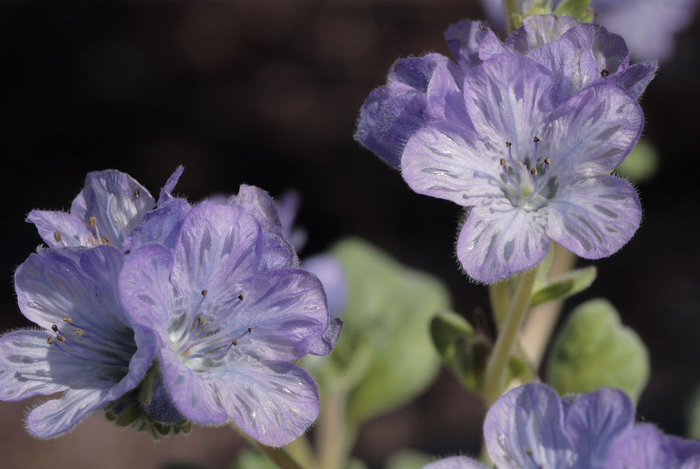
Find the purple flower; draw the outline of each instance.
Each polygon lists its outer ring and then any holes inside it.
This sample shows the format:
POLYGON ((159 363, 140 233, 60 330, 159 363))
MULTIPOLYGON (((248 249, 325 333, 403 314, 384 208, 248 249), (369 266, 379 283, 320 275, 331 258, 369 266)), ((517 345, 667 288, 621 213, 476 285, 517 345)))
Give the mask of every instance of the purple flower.
POLYGON ((551 71, 525 56, 500 54, 467 73, 462 91, 445 66, 436 70, 431 85, 443 99, 435 101, 435 107, 456 117, 445 121, 426 124, 411 137, 403 152, 402 173, 409 186, 418 193, 449 200, 470 209, 457 243, 457 255, 467 273, 477 281, 494 282, 534 266, 543 259, 552 239, 583 258, 596 259, 613 254, 629 240, 638 228, 641 217, 640 203, 634 188, 625 180, 607 174, 621 163, 637 142, 643 125, 643 115, 635 99, 616 83, 601 82, 588 86, 561 104, 553 104, 552 92, 557 79, 551 71))
POLYGON ((343 267, 338 257, 332 254, 319 254, 307 258, 302 261, 301 267, 317 276, 323 285, 327 298, 329 311, 331 315, 336 316, 341 315, 344 311, 347 305, 348 299, 348 281, 343 267))
POLYGON ((152 363, 155 351, 155 340, 153 336, 133 328, 120 303, 117 286, 118 277, 125 257, 116 247, 100 246, 93 249, 71 248, 56 250, 41 250, 19 266, 15 274, 15 285, 19 306, 23 314, 42 329, 12 331, 0 338, 0 399, 11 401, 62 392, 62 398, 45 402, 32 410, 28 415, 27 426, 30 432, 39 438, 52 438, 69 431, 93 411, 112 404, 139 384, 152 363))
MULTIPOLYGON (((624 37, 635 59, 644 61, 655 60, 664 61, 670 59, 675 47, 675 35, 688 27, 693 19, 697 4, 697 0, 592 0, 591 5, 596 14, 595 21, 624 37)), ((502 0, 480 0, 491 23, 500 30, 505 29, 505 20, 504 9, 502 0)), ((526 6, 522 10, 527 11, 530 7, 526 6)), ((552 3, 555 8, 558 1, 552 3)))
MULTIPOLYGON (((72 202, 70 212, 33 210, 28 214, 27 221, 36 225, 40 235, 50 248, 75 247, 79 246, 90 247, 106 244, 110 244, 121 249, 126 238, 142 221, 146 213, 154 208, 155 200, 145 188, 127 174, 114 170, 107 170, 88 173, 83 190, 72 202)), ((173 198, 170 194, 182 172, 181 166, 170 178, 161 192, 159 203, 163 203, 173 198)))
MULTIPOLYGON (((489 455, 498 469, 537 469, 546 468, 569 469, 695 469, 700 459, 700 443, 667 436, 651 425, 635 425, 635 411, 631 399, 621 391, 609 388, 600 389, 592 393, 569 395, 561 399, 553 389, 538 383, 530 383, 510 391, 501 397, 488 412, 484 425, 484 435, 489 455)), ((467 457, 452 457, 430 464, 425 469, 485 469, 485 466, 467 457)))
POLYGON ((282 228, 263 191, 250 187, 228 203, 204 202, 192 208, 185 216, 172 250, 159 245, 144 245, 134 250, 127 259, 120 278, 120 290, 125 307, 136 322, 153 331, 159 338, 157 361, 162 373, 161 394, 169 398, 179 414, 192 421, 207 424, 223 424, 229 419, 254 438, 269 446, 283 446, 304 433, 317 417, 319 410, 317 385, 308 373, 291 362, 311 353, 329 353, 340 329, 331 325, 323 289, 315 276, 298 268, 298 261, 290 245, 274 234, 282 228))
POLYGON ((630 65, 629 52, 623 39, 598 25, 581 23, 574 18, 566 16, 544 15, 526 18, 521 28, 503 42, 481 22, 464 21, 450 26, 444 34, 456 63, 438 53, 398 60, 392 67, 385 86, 375 89, 366 100, 361 109, 355 139, 392 166, 399 167, 402 163, 403 150, 410 137, 428 123, 446 121, 470 128, 469 116, 439 104, 450 98, 449 94, 463 91, 465 75, 485 61, 500 55, 524 55, 550 70, 554 79, 549 91, 551 103, 555 106, 562 103, 582 89, 600 82, 615 82, 623 86, 635 99, 639 98, 655 74, 656 63, 643 63, 630 65), (436 76, 437 70, 448 71, 458 90, 446 90, 439 84, 444 77, 436 76))

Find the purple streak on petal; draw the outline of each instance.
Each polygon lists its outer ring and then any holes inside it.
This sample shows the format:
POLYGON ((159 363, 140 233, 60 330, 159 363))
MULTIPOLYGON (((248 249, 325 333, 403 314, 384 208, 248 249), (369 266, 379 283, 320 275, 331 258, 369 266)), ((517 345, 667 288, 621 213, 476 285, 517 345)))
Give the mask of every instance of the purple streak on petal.
POLYGON ((79 218, 66 212, 54 211, 32 210, 28 215, 26 221, 35 225, 41 237, 49 247, 55 249, 65 247, 71 247, 84 246, 88 244, 88 240, 91 236, 90 232, 79 218))
POLYGON ((276 447, 284 446, 303 434, 316 419, 319 412, 319 398, 316 383, 306 371, 290 363, 259 361, 243 356, 238 360, 228 364, 227 372, 211 377, 211 381, 216 390, 218 398, 231 420, 247 433, 265 445, 276 447))
POLYGON ((399 60, 392 66, 387 81, 387 85, 375 89, 366 100, 361 109, 356 132, 354 138, 364 146, 375 153, 391 166, 399 167, 401 163, 401 154, 404 146, 410 137, 426 120, 425 112, 427 87, 437 63, 448 62, 447 58, 439 54, 429 54, 422 57, 413 57, 399 60))
MULTIPOLYGON (((436 123, 425 126, 413 136, 406 146, 402 171, 403 178, 415 192, 452 201, 463 206, 471 206, 489 203, 493 200, 503 198, 503 193, 499 187, 502 170, 499 161, 500 155, 496 149, 484 148, 477 134, 470 130, 443 123, 436 123)), ((503 144, 501 148, 502 155, 506 154, 506 148, 503 144)))
POLYGON ((482 62, 479 56, 479 52, 483 38, 487 28, 484 23, 477 21, 463 21, 449 26, 445 32, 445 39, 453 55, 461 66, 466 69, 477 66, 482 62))
POLYGON ((610 32, 602 26, 590 23, 582 23, 572 28, 562 35, 561 40, 569 42, 579 49, 593 56, 598 64, 598 76, 600 76, 600 72, 605 69, 613 74, 623 70, 629 65, 630 59, 629 51, 624 40, 621 36, 610 32))
POLYGON ((475 280, 488 283, 497 281, 518 272, 533 267, 545 257, 550 243, 548 238, 544 234, 546 218, 544 214, 536 211, 530 212, 514 207, 507 202, 486 206, 480 206, 472 208, 466 223, 461 230, 456 248, 458 257, 467 274, 475 280))
POLYGON ((327 328, 323 336, 313 344, 309 351, 310 354, 319 356, 323 356, 327 355, 333 351, 339 339, 343 324, 342 320, 336 317, 331 317, 327 328))
POLYGON ((447 64, 439 64, 435 69, 427 91, 427 101, 426 116, 429 121, 447 121, 456 126, 464 127, 468 129, 472 129, 470 118, 466 111, 462 89, 455 80, 454 74, 450 70, 447 64))
POLYGON ((501 54, 512 52, 496 35, 493 31, 488 31, 483 33, 479 50, 479 58, 483 61, 493 58, 501 54))
POLYGON ((563 402, 565 409, 565 424, 569 434, 577 450, 578 456, 575 467, 581 469, 599 467, 604 460, 610 446, 615 437, 632 428, 635 422, 635 410, 634 403, 624 392, 609 388, 603 388, 591 393, 571 395, 564 397, 563 402))
POLYGON ((512 142, 514 155, 522 162, 529 155, 533 148, 533 138, 539 134, 538 127, 551 111, 548 94, 553 82, 553 76, 550 71, 530 59, 517 55, 502 55, 488 61, 468 73, 465 79, 464 90, 465 104, 475 130, 487 144, 496 149, 504 148, 506 142, 512 142))
POLYGON ((635 99, 639 100, 648 85, 654 77, 658 69, 656 61, 652 62, 646 62, 634 64, 610 77, 610 79, 622 85, 635 99))
POLYGON ((561 186, 553 202, 552 209, 548 213, 546 231, 548 236, 579 256, 588 259, 596 259, 613 254, 629 241, 638 228, 641 221, 641 205, 635 190, 627 181, 614 176, 604 175, 597 177, 584 179, 568 185, 561 186))
POLYGON ((666 436, 662 432, 652 425, 640 425, 624 433, 614 440, 602 469, 627 469, 631 468, 638 469, 673 469, 677 467, 673 449, 666 436))
POLYGON ((456 456, 443 459, 429 464, 423 467, 423 469, 488 469, 487 467, 470 458, 462 456, 456 456))
POLYGON ((559 184, 564 185, 580 177, 592 177, 602 173, 611 171, 620 164, 637 143, 643 127, 644 117, 641 109, 635 99, 617 85, 608 82, 591 85, 554 110, 548 118, 548 124, 544 133, 540 135, 543 151, 551 156, 550 172, 557 175, 559 184))
POLYGON ((562 405, 559 397, 553 389, 538 383, 530 383, 509 391, 494 404, 487 414, 484 426, 484 436, 489 454, 498 468, 538 469, 545 468, 569 469, 573 467, 571 463, 572 455, 576 449, 565 433, 562 405))
POLYGON ((91 413, 110 402, 104 398, 104 389, 73 389, 66 391, 60 399, 51 400, 42 404, 31 411, 27 419, 27 428, 31 433, 40 438, 52 438, 57 437, 71 430, 86 417, 91 413))
POLYGON ((190 205, 185 199, 177 198, 171 198, 168 202, 160 206, 156 209, 146 214, 141 224, 133 230, 123 243, 123 248, 126 253, 148 244, 158 244, 173 249, 183 222, 186 216, 191 209, 190 205))

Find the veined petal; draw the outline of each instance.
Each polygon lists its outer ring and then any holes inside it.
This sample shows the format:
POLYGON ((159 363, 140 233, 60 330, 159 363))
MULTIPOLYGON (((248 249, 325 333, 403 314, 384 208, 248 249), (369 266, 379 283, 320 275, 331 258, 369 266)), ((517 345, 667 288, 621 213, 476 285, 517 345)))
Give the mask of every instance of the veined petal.
POLYGON ((27 419, 27 426, 30 432, 40 438, 54 438, 73 429, 79 423, 92 412, 104 406, 109 402, 105 397, 108 389, 87 389, 72 389, 65 392, 61 398, 47 401, 31 411, 27 419))
POLYGON ((457 255, 468 275, 478 281, 489 283, 503 279, 517 272, 531 268, 541 261, 546 255, 550 242, 544 231, 546 215, 538 211, 529 212, 513 207, 507 201, 503 203, 476 207, 472 209, 465 224, 462 228, 457 244, 457 255))
POLYGON ((610 81, 589 86, 555 109, 549 117, 545 132, 540 136, 542 149, 551 159, 550 171, 558 178, 560 188, 581 177, 591 177, 602 173, 611 171, 621 163, 637 142, 641 133, 644 121, 643 113, 637 102, 622 88, 610 81))
POLYGON ((479 65, 482 61, 479 57, 479 52, 482 40, 487 29, 484 23, 477 21, 463 21, 449 26, 445 32, 445 39, 451 52, 461 66, 466 69, 479 65))
POLYGON ((52 366, 49 359, 49 354, 56 354, 52 361, 60 359, 62 354, 50 346, 47 341, 49 334, 43 331, 22 330, 9 333, 0 338, 0 400, 9 401, 21 400, 38 395, 47 395, 68 390, 72 375, 78 371, 76 367, 52 366))
POLYGON ((653 425, 642 425, 631 429, 614 440, 602 469, 626 469, 630 468, 639 469, 673 469, 677 467, 673 449, 665 435, 653 425))
POLYGON ((484 144, 493 149, 504 149, 506 142, 511 142, 514 156, 521 162, 531 157, 533 149, 533 138, 541 134, 539 129, 551 111, 551 107, 548 95, 554 80, 552 73, 544 67, 524 56, 507 54, 495 57, 467 73, 464 84, 464 92, 465 104, 475 130, 484 144))
MULTIPOLYGON (((221 399, 212 383, 220 373, 202 371, 196 372, 184 365, 175 353, 167 346, 162 346, 158 354, 160 361, 163 377, 170 395, 179 411, 186 417, 195 422, 213 424, 223 424, 228 418, 226 411, 222 407, 221 399)), ((233 388, 232 392, 239 392, 233 388)))
POLYGON ((630 240, 638 228, 641 220, 641 205, 635 190, 627 181, 614 176, 604 175, 592 178, 583 179, 567 185, 561 185, 555 198, 551 201, 546 230, 548 236, 582 258, 595 259, 608 256, 614 253, 630 240))
POLYGON ((171 281, 182 297, 198 298, 204 290, 218 292, 229 287, 232 277, 239 281, 257 272, 261 262, 264 242, 260 225, 255 218, 240 207, 212 202, 202 202, 190 211, 184 221, 175 250, 175 261, 171 281), (236 272, 240 272, 241 277, 236 277, 236 272))
POLYGON ((94 226, 96 239, 106 238, 109 242, 120 248, 124 239, 142 220, 145 214, 155 206, 155 200, 145 188, 127 174, 114 170, 92 172, 87 175, 84 188, 71 209, 71 213, 81 216, 86 226, 93 226, 89 217, 95 217, 94 226))
MULTIPOLYGON (((690 440, 668 435, 669 444, 670 443, 678 460, 682 462, 688 460, 700 462, 700 440, 690 440)), ((700 468, 700 466, 695 466, 689 465, 694 469, 700 468)), ((687 468, 684 465, 682 469, 687 468)))
POLYGON ((538 383, 530 383, 507 392, 489 410, 484 425, 484 434, 489 454, 499 468, 538 469, 547 468, 568 469, 574 467, 576 449, 566 435, 564 428, 564 421, 561 400, 553 389, 538 383))
POLYGON ((506 44, 513 49, 522 53, 528 52, 543 45, 560 39, 566 32, 581 23, 580 21, 570 16, 562 15, 534 15, 523 19, 523 26, 517 30, 507 39, 506 44))
POLYGON ((92 235, 81 220, 77 217, 66 212, 54 211, 32 210, 27 217, 27 222, 33 223, 36 227, 39 234, 44 241, 50 248, 55 249, 66 247, 75 247, 88 245, 88 240, 92 235))
POLYGON ((410 187, 418 193, 453 201, 459 205, 466 206, 480 205, 494 199, 505 198, 499 186, 501 169, 499 162, 499 155, 496 149, 483 148, 477 135, 472 131, 445 123, 435 123, 424 126, 409 141, 404 151, 402 167, 402 175, 410 187))
MULTIPOLYGON (((328 327, 329 318, 324 291, 320 282, 314 275, 302 270, 276 270, 259 275, 239 284, 236 288, 218 295, 216 301, 204 301, 198 313, 206 319, 214 321, 217 328, 238 331, 253 330, 237 342, 237 350, 241 353, 250 354, 270 360, 294 360, 302 357, 308 353, 313 344, 323 336, 328 327)), ((228 337, 227 344, 238 337, 228 337)))
POLYGON ((477 462, 470 458, 462 456, 452 457, 443 459, 426 465, 423 469, 488 469, 487 467, 477 462))
POLYGON ((258 361, 249 357, 241 357, 241 359, 228 364, 226 374, 218 374, 212 381, 217 391, 218 399, 232 421, 247 433, 265 445, 276 447, 284 446, 303 434, 316 419, 319 413, 319 399, 317 385, 306 371, 291 363, 258 361))
POLYGON ((325 356, 332 352, 338 342, 343 325, 343 321, 336 317, 331 317, 327 328, 323 336, 314 343, 308 353, 319 356, 325 356))
POLYGON ((575 467, 579 469, 587 469, 599 466, 604 460, 613 439, 632 427, 635 421, 635 410, 633 402, 624 392, 610 388, 602 388, 592 393, 571 395, 563 398, 563 403, 565 407, 565 423, 569 434, 577 450, 578 456, 575 467))
POLYGON ((427 100, 426 119, 430 121, 446 121, 455 126, 462 127, 472 130, 472 126, 464 104, 463 92, 455 80, 453 73, 451 72, 447 63, 443 64, 438 64, 435 69, 427 90, 427 100))
POLYGON ((166 182, 161 191, 156 205, 161 206, 173 199, 172 192, 177 184, 180 178, 184 171, 184 166, 180 165, 176 169, 166 182))
POLYGON ((276 208, 273 200, 267 192, 255 186, 245 185, 241 185, 238 194, 229 199, 229 203, 235 206, 240 206, 255 217, 264 231, 282 236, 283 228, 276 208))
POLYGON ((650 82, 654 77, 658 69, 657 63, 655 62, 646 62, 634 64, 626 68, 626 69, 611 76, 610 79, 616 82, 622 86, 630 93, 632 97, 638 100, 641 96, 650 82))
POLYGON ((170 198, 169 201, 161 205, 156 209, 146 214, 142 222, 129 235, 125 240, 123 244, 123 248, 125 252, 133 251, 142 246, 149 244, 159 244, 168 248, 173 249, 183 222, 186 216, 192 208, 188 202, 184 199, 178 198, 170 198))
POLYGON ((598 64, 598 69, 596 74, 590 77, 591 79, 601 77, 601 72, 606 69, 611 75, 626 68, 629 65, 630 57, 629 51, 625 42, 621 36, 610 32, 600 25, 591 23, 582 23, 568 30, 561 38, 562 41, 569 42, 581 51, 592 56, 598 64))

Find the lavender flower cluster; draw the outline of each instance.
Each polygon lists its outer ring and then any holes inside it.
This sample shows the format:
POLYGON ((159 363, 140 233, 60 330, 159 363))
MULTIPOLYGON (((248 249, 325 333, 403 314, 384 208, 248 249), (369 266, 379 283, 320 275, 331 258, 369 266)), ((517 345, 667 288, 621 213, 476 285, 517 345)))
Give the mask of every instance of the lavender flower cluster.
POLYGON ((283 235, 283 228, 272 198, 258 187, 242 186, 238 194, 222 202, 207 201, 194 205, 171 194, 183 170, 179 168, 164 186, 157 202, 145 188, 126 174, 111 170, 88 174, 84 188, 73 202, 69 213, 33 210, 28 216, 48 247, 41 247, 16 269, 15 285, 21 312, 40 329, 14 331, 0 338, 0 399, 14 401, 63 391, 62 398, 43 403, 28 413, 27 430, 41 438, 52 438, 68 432, 93 411, 104 409, 108 418, 123 426, 131 425, 155 435, 189 431, 192 423, 220 425, 230 420, 249 435, 269 446, 283 446, 303 434, 319 415, 318 386, 307 372, 292 362, 308 354, 325 355, 333 349, 342 323, 329 315, 325 293, 317 276, 299 268, 298 256, 283 235))

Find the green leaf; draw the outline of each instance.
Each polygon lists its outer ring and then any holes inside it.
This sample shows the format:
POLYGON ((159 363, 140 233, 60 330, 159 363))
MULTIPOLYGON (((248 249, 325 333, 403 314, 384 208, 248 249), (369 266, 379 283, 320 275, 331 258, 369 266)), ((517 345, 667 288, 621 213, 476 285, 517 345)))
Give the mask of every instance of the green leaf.
POLYGON ((434 461, 436 458, 428 454, 412 450, 400 450, 397 452, 392 454, 389 458, 385 466, 385 469, 421 469, 426 465, 434 461))
POLYGON ((550 301, 563 299, 587 289, 593 282, 597 275, 597 270, 594 265, 583 268, 574 270, 543 286, 534 293, 531 300, 531 308, 550 301))
POLYGON ((649 356, 646 348, 635 332, 620 323, 619 314, 609 302, 603 299, 594 299, 577 307, 555 340, 550 358, 548 371, 549 383, 561 394, 580 392, 590 392, 604 386, 619 388, 626 392, 636 401, 647 383, 650 370, 649 356))
POLYGON ((594 14, 590 7, 591 0, 565 0, 558 4, 555 10, 555 14, 560 15, 568 15, 576 18, 583 22, 593 22, 594 14))
POLYGON ((616 172, 627 178, 635 183, 642 183, 646 182, 654 177, 658 169, 659 163, 659 157, 657 149, 649 140, 642 137, 634 148, 621 165, 616 168, 616 172))
POLYGON ((429 332, 429 321, 436 312, 450 308, 449 294, 442 283, 432 276, 403 266, 383 252, 364 241, 355 238, 342 241, 331 250, 342 262, 349 284, 349 299, 347 309, 343 316, 344 328, 336 348, 329 358, 325 373, 326 379, 320 379, 326 387, 343 385, 347 391, 348 419, 355 424, 403 405, 425 389, 433 380, 439 370, 439 358, 433 347, 429 332))

